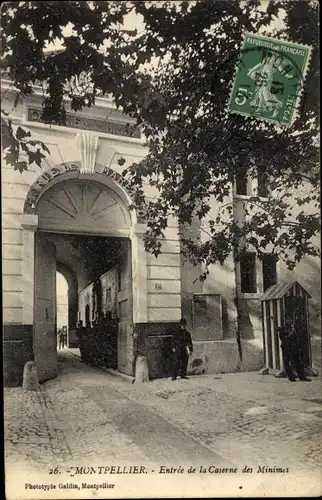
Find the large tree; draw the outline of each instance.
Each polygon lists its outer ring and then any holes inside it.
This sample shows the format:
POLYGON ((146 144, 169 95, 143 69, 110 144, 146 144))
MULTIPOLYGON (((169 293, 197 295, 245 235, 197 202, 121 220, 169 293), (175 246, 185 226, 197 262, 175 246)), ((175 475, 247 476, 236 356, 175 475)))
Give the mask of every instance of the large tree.
MULTIPOLYGON (((179 2, 14 2, 5 4, 2 10, 2 64, 14 87, 24 96, 32 93, 32 85, 38 82, 44 87, 43 120, 48 123, 65 123, 65 97, 70 99, 72 110, 95 104, 95 95, 112 95, 118 107, 138 121, 146 134, 149 153, 145 160, 128 168, 126 172, 134 194, 134 204, 145 209, 147 216, 146 248, 157 254, 169 214, 177 216, 182 230, 183 250, 193 262, 203 262, 206 267, 213 262, 223 262, 232 251, 237 255, 250 245, 259 255, 268 250, 273 252, 291 268, 305 255, 317 256, 318 250, 311 240, 319 231, 318 155, 316 141, 319 123, 317 96, 319 84, 318 61, 318 3, 310 0, 284 0, 267 2, 264 9, 258 0, 217 0, 213 1, 179 2), (282 129, 271 124, 227 113, 226 108, 244 33, 259 33, 312 46, 311 62, 304 83, 298 117, 291 127, 282 129), (241 226, 236 220, 234 203, 229 197, 232 183, 241 172, 269 180, 274 192, 266 197, 249 197, 244 204, 246 218, 241 226), (140 33, 124 30, 124 16, 138 14, 145 27, 140 33), (143 185, 146 181, 159 188, 159 198, 152 202, 145 199, 143 185), (188 239, 185 227, 195 222, 206 238, 188 239), (43 50, 55 38, 61 41, 64 50, 47 55, 43 50), (216 217, 208 218, 213 201, 220 203, 216 217), (62 28, 71 22, 74 34, 66 36, 62 28), (277 14, 284 14, 284 23, 276 25, 277 14)), ((36 158, 39 163, 45 152, 20 128, 15 133, 9 123, 5 144, 8 161, 21 170, 36 158), (32 141, 32 156, 22 163, 19 156, 21 149, 28 155, 28 141, 32 141)))

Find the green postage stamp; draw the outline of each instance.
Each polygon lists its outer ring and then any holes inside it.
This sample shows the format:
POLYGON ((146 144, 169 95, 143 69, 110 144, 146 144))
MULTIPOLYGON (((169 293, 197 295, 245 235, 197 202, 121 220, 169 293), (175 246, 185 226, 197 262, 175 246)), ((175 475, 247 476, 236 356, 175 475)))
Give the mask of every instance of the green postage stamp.
POLYGON ((311 53, 311 47, 268 37, 246 33, 228 105, 228 112, 268 121, 280 126, 291 126, 297 115, 299 104, 311 53))

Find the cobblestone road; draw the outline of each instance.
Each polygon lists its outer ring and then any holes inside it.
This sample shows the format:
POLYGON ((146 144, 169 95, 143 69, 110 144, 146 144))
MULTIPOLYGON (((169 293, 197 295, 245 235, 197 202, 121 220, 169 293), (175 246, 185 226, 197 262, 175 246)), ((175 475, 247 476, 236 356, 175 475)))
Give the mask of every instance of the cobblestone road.
MULTIPOLYGON (((300 383, 292 385, 285 379, 276 379, 270 376, 265 377, 255 374, 230 374, 218 376, 210 375, 173 382, 169 380, 155 381, 144 387, 133 385, 126 389, 126 395, 154 410, 201 442, 239 465, 274 464, 286 463, 293 468, 312 470, 318 470, 322 463, 322 405, 320 379, 315 379, 310 383, 300 383), (243 382, 247 382, 247 395, 242 387, 243 382), (235 379, 235 385, 230 385, 231 379, 235 379)), ((119 390, 125 390, 121 384, 119 390)))
POLYGON ((78 358, 65 352, 61 356, 59 376, 43 385, 39 393, 24 392, 19 388, 5 389, 5 419, 6 459, 9 467, 31 465, 50 468, 59 463, 65 463, 70 466, 81 463, 97 463, 116 462, 121 464, 138 463, 168 462, 169 454, 174 461, 182 463, 193 460, 216 462, 230 464, 224 458, 182 433, 154 410, 136 402, 134 397, 129 399, 125 391, 130 387, 126 382, 116 380, 104 372, 80 363, 78 358))
POLYGON ((287 380, 252 373, 245 374, 207 375, 173 382, 167 379, 158 380, 142 385, 131 384, 81 363, 78 357, 65 350, 60 356, 60 372, 57 378, 42 385, 39 392, 23 392, 21 388, 7 388, 4 393, 5 413, 5 438, 6 468, 11 471, 36 470, 48 471, 57 465, 72 468, 77 465, 110 463, 147 465, 151 468, 161 463, 186 464, 214 464, 221 467, 252 467, 256 469, 258 465, 272 467, 287 467, 305 474, 317 474, 321 463, 322 401, 320 379, 316 378, 310 383, 289 384, 287 380))

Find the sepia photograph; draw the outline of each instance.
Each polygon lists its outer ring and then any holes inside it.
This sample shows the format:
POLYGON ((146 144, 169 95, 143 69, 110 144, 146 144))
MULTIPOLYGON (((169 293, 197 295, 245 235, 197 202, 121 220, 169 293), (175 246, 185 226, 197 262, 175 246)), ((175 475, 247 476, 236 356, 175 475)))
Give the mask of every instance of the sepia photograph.
POLYGON ((88 1, 4 2, 1 7, 1 158, 4 445, 5 495, 7 500, 72 500, 76 499, 321 497, 322 491, 321 282, 319 1, 310 0, 88 1))

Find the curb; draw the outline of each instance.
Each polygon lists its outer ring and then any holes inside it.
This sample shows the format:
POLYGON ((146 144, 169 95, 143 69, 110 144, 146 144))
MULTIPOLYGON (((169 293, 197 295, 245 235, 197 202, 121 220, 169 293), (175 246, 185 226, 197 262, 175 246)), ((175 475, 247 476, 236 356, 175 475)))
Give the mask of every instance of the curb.
POLYGON ((135 380, 135 377, 125 374, 113 369, 107 368, 103 370, 112 376, 120 378, 127 382, 127 383, 134 384, 135 380))
MULTIPOLYGON (((108 368, 98 367, 93 367, 99 370, 103 371, 111 375, 111 376, 120 378, 127 382, 127 383, 134 384, 135 380, 135 377, 124 374, 116 370, 108 368)), ((69 351, 71 355, 72 355, 77 358, 80 359, 80 355, 77 354, 70 351, 69 351)), ((90 366, 92 365, 87 365, 90 366)))

